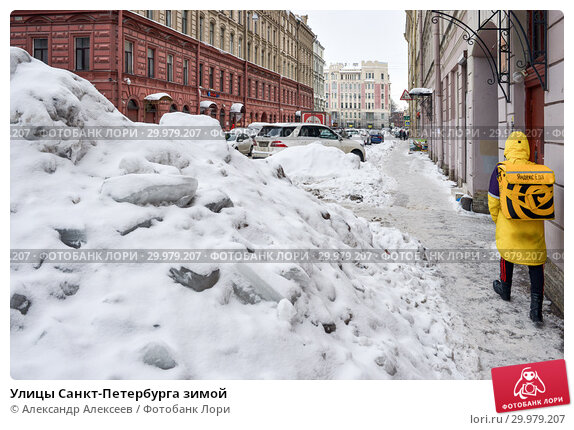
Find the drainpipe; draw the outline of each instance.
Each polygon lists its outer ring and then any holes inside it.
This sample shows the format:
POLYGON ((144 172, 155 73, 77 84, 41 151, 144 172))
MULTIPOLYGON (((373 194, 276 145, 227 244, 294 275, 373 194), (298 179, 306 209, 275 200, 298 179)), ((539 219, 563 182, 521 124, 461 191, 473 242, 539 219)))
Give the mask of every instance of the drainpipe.
POLYGON ((442 125, 443 121, 442 114, 442 91, 440 69, 441 65, 440 50, 440 43, 439 22, 433 25, 434 58, 435 72, 435 98, 436 120, 436 134, 437 160, 438 167, 443 169, 443 146, 442 125))
POLYGON ((123 10, 120 9, 118 12, 118 34, 117 53, 117 57, 119 61, 118 68, 117 93, 117 108, 124 114, 125 110, 122 105, 122 94, 123 72, 123 67, 124 63, 123 54, 123 10))
MULTIPOLYGON (((424 64, 423 51, 423 13, 421 9, 417 13, 418 35, 418 47, 419 51, 418 62, 415 55, 415 78, 416 76, 416 64, 418 63, 419 67, 419 74, 418 85, 415 81, 416 87, 424 87, 424 75, 423 68, 424 64)), ((421 114, 420 119, 417 119, 417 126, 419 133, 419 137, 423 136, 424 113, 419 100, 417 100, 415 107, 421 110, 421 114)), ((433 152, 433 148, 431 144, 431 157, 434 156, 433 152)))
POLYGON ((198 116, 201 112, 201 106, 200 108, 201 100, 201 87, 203 83, 204 82, 200 82, 199 77, 200 75, 199 70, 201 58, 201 43, 199 40, 197 43, 197 56, 196 65, 197 87, 198 97, 197 112, 198 116))

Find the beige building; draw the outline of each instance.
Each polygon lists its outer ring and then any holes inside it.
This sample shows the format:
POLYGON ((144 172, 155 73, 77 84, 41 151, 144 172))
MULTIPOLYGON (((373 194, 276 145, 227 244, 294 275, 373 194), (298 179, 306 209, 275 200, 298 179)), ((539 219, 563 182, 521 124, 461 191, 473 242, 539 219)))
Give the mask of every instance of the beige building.
POLYGON ((273 71, 307 86, 313 87, 313 44, 316 37, 307 24, 307 16, 299 16, 287 10, 135 10, 134 12, 146 17, 238 57, 273 71))
POLYGON ((387 63, 376 61, 364 61, 350 64, 342 63, 331 64, 325 74, 326 109, 331 114, 332 122, 342 127, 369 128, 380 128, 389 126, 391 110, 390 81, 387 63))
POLYGON ((563 259, 554 257, 560 255, 564 247, 564 17, 560 11, 411 11, 407 13, 405 36, 408 43, 409 87, 411 93, 418 93, 409 104, 411 123, 411 135, 428 138, 430 156, 451 179, 457 182, 461 190, 472 197, 472 209, 477 212, 488 213, 487 196, 490 176, 497 162, 504 160, 503 150, 507 136, 514 130, 524 131, 529 137, 531 149, 531 160, 547 165, 557 173, 554 194, 556 220, 545 221, 546 241, 550 259, 546 267, 547 296, 563 311, 563 259))

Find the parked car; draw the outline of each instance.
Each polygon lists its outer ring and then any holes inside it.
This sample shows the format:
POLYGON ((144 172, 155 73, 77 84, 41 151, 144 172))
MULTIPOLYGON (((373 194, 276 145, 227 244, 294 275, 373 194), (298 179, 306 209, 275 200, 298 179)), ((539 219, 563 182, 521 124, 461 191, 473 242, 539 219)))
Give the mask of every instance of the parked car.
POLYGON ((326 126, 318 124, 300 123, 278 123, 264 126, 255 138, 255 146, 253 150, 253 158, 265 158, 291 146, 303 145, 318 142, 326 146, 336 147, 346 153, 352 153, 358 156, 362 161, 366 161, 366 152, 363 143, 353 140, 344 138, 326 126))
POLYGON ((370 136, 370 142, 374 144, 384 142, 384 135, 382 131, 372 130, 369 132, 370 136))
POLYGON ((272 123, 259 122, 256 122, 249 124, 247 127, 253 135, 257 135, 264 126, 272 125, 270 124, 272 123))
POLYGON ((244 155, 251 156, 255 142, 253 131, 246 128, 235 128, 225 133, 225 137, 228 144, 235 149, 236 149, 244 155))

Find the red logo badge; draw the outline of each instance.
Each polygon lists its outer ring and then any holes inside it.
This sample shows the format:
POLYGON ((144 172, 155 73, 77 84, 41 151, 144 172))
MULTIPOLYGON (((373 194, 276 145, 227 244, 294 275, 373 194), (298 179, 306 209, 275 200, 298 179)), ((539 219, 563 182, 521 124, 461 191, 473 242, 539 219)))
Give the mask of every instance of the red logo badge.
POLYGON ((506 412, 561 405, 570 403, 565 361, 560 359, 550 361, 494 368, 491 370, 495 402, 497 412, 506 412))

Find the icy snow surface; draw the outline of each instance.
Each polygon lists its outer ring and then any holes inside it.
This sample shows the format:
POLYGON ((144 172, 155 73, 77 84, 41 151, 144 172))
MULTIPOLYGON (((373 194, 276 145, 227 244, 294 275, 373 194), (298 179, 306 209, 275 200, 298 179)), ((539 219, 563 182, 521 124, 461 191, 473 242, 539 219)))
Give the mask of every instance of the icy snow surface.
MULTIPOLYGON (((11 375, 19 379, 182 379, 284 379, 405 379, 474 378, 477 364, 474 353, 453 329, 453 314, 439 294, 442 280, 423 264, 321 263, 114 263, 50 263, 38 259, 32 263, 11 264, 11 375), (184 283, 204 282, 198 292, 184 283)), ((324 202, 294 184, 272 163, 251 160, 228 148, 226 141, 141 140, 54 141, 37 138, 11 141, 11 248, 74 250, 70 245, 86 250, 236 249, 244 251, 262 249, 327 249, 418 248, 418 242, 399 230, 366 221, 337 204, 324 202), (197 195, 186 204, 118 202, 101 192, 103 183, 141 176, 141 187, 154 175, 172 177, 178 174, 197 179, 197 195)), ((51 68, 16 48, 11 48, 11 125, 83 127, 89 125, 135 127, 86 81, 66 71, 51 68)), ((350 195, 366 187, 374 193, 373 201, 383 202, 385 178, 380 173, 369 181, 369 168, 375 174, 374 164, 354 169, 352 161, 348 167, 354 174, 324 179, 315 187, 330 196, 339 196, 338 184, 350 195)), ((218 126, 206 116, 166 114, 162 124, 218 126)), ((137 180, 129 179, 129 190, 137 189, 137 180)))

